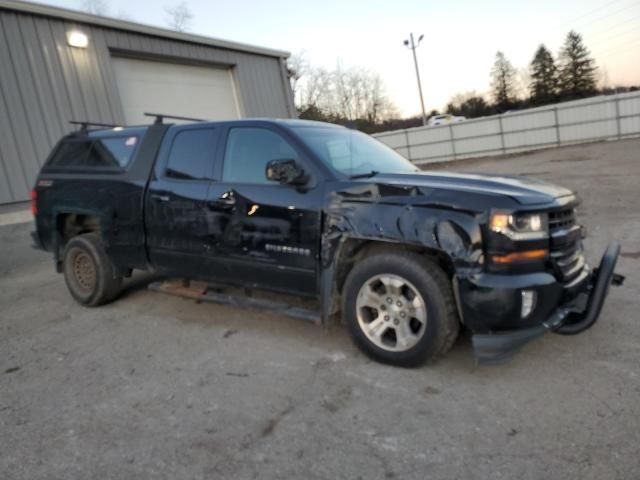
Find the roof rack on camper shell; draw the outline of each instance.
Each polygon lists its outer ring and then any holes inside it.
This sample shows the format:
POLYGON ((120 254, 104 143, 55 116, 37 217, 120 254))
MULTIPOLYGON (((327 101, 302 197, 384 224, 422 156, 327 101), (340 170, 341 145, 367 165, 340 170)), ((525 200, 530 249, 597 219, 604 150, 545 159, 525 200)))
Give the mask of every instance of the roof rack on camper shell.
POLYGON ((106 123, 87 121, 80 121, 72 120, 68 122, 73 125, 81 125, 80 131, 87 131, 89 126, 92 126, 108 128, 112 128, 123 127, 120 125, 106 123))
POLYGON ((155 117, 154 124, 162 124, 165 118, 170 119, 189 121, 200 122, 204 122, 208 120, 202 119, 189 117, 179 116, 167 114, 159 113, 153 113, 145 112, 143 116, 155 117))
MULTIPOLYGON (((73 125, 79 125, 81 133, 89 130, 89 127, 100 127, 97 129, 106 128, 119 128, 134 127, 129 125, 108 123, 100 122, 71 120, 68 122, 73 125)), ((208 120, 197 118, 180 116, 161 113, 153 113, 145 112, 143 116, 155 117, 154 124, 163 124, 165 119, 170 119, 187 121, 198 122, 204 122, 208 120)))

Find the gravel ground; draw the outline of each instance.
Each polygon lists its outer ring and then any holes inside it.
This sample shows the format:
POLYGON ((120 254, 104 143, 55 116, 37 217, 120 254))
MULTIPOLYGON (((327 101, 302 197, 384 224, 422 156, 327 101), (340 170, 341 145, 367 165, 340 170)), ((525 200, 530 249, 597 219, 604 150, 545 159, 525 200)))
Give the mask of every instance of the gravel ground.
POLYGON ((579 214, 589 231, 588 250, 594 263, 610 239, 620 239, 624 247, 618 270, 628 277, 625 287, 612 289, 600 322, 591 330, 574 338, 549 335, 530 345, 506 365, 476 367, 468 338, 461 337, 449 356, 434 366, 406 371, 373 363, 357 352, 341 327, 323 328, 266 312, 197 303, 145 290, 148 275, 132 278, 122 299, 100 309, 85 309, 72 302, 48 255, 29 249, 29 224, 0 227, 0 479, 262 478, 464 479, 637 479, 640 471, 640 342, 638 268, 640 264, 640 139, 550 150, 506 158, 448 164, 447 169, 532 175, 577 189, 585 202, 579 214))

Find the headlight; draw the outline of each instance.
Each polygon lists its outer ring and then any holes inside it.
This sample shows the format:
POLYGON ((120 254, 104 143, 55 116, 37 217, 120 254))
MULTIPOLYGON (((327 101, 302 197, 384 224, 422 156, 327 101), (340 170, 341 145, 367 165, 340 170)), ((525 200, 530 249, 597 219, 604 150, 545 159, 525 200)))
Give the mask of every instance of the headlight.
POLYGON ((548 219, 547 214, 517 214, 495 213, 491 217, 489 227, 492 231, 503 234, 514 240, 524 240, 543 239, 548 236, 548 219))

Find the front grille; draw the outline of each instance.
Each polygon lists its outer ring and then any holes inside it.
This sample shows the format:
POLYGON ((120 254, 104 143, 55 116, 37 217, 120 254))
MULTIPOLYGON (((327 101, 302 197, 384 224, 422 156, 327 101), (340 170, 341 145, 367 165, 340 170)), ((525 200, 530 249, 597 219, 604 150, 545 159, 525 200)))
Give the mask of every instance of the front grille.
POLYGON ((575 208, 568 208, 566 209, 549 212, 550 254, 551 258, 558 280, 564 283, 569 283, 580 275, 585 265, 581 237, 581 228, 576 223, 575 208))
POLYGON ((575 225, 576 221, 574 208, 567 209, 549 212, 549 228, 551 232, 553 232, 562 229, 566 229, 571 227, 575 225))

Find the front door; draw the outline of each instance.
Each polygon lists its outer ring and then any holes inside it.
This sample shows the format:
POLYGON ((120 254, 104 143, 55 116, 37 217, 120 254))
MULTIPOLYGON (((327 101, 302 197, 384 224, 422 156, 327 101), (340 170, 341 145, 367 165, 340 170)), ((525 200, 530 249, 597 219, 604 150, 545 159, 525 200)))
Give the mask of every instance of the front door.
POLYGON ((299 151, 277 130, 266 127, 238 127, 227 129, 222 165, 218 177, 222 181, 213 183, 209 191, 209 207, 219 220, 219 237, 211 242, 210 254, 219 257, 227 263, 230 276, 238 284, 303 294, 316 294, 316 279, 320 241, 320 221, 321 189, 310 182, 310 186, 304 188, 278 184, 267 180, 265 173, 267 162, 277 159, 293 159, 305 169, 305 160, 299 151))

